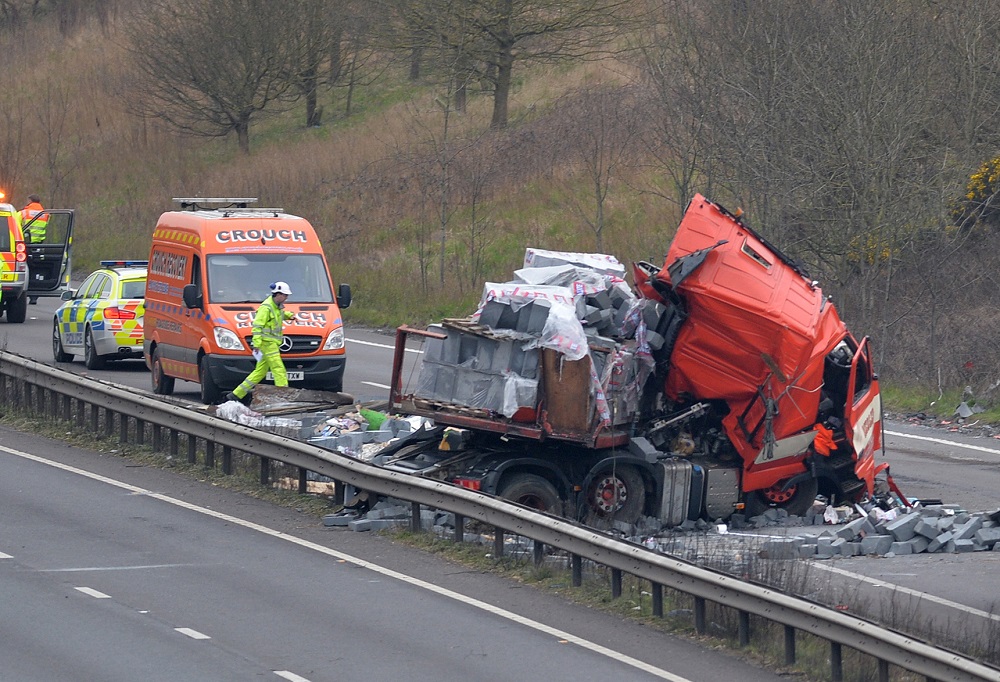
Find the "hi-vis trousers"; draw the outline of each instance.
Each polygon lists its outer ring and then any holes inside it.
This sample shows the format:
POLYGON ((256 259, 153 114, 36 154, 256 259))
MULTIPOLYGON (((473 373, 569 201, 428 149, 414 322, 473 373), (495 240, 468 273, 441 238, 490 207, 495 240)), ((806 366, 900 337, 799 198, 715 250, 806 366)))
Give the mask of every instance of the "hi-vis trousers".
POLYGON ((288 387, 287 373, 281 357, 278 343, 264 341, 261 346, 262 356, 254 369, 240 385, 235 388, 233 392, 238 398, 242 399, 261 381, 266 377, 268 371, 272 372, 275 387, 288 387))

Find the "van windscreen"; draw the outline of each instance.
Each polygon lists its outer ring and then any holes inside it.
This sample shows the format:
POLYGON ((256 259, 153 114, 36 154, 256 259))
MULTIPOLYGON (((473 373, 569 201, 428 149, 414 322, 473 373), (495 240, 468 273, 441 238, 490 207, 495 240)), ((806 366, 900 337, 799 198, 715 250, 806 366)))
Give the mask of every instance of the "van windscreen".
POLYGON ((285 281, 293 292, 288 300, 292 303, 330 303, 334 301, 331 284, 323 259, 317 254, 262 254, 220 254, 207 256, 207 267, 209 300, 214 303, 261 303, 270 293, 269 284, 278 281, 285 281))

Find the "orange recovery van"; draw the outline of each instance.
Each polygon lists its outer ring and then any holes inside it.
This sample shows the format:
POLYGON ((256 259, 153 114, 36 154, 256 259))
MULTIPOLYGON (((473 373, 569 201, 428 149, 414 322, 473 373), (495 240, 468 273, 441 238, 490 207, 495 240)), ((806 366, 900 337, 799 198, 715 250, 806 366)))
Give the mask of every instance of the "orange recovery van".
POLYGON ((281 351, 291 387, 342 391, 346 360, 344 331, 341 310, 351 304, 350 286, 342 283, 335 294, 323 247, 309 221, 277 208, 250 208, 256 198, 174 198, 180 209, 161 214, 154 232, 149 259, 144 326, 144 358, 151 372, 154 393, 171 395, 177 378, 199 383, 203 402, 216 404, 226 392, 236 387, 256 366, 251 353, 252 324, 258 306, 270 294, 269 285, 277 280, 288 283, 292 292, 284 307, 296 316, 285 324, 281 351))

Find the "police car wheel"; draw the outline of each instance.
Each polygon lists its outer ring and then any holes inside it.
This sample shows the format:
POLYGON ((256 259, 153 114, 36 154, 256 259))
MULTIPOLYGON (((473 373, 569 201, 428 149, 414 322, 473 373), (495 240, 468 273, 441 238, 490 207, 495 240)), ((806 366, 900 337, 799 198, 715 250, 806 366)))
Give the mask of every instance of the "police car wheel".
POLYGON ((72 361, 73 355, 65 352, 62 342, 59 328, 59 324, 56 319, 53 324, 52 344, 54 361, 62 363, 72 361))
POLYGON ((105 365, 105 360, 102 356, 98 355, 92 329, 88 327, 85 333, 84 340, 84 354, 85 364, 88 369, 102 369, 105 365))

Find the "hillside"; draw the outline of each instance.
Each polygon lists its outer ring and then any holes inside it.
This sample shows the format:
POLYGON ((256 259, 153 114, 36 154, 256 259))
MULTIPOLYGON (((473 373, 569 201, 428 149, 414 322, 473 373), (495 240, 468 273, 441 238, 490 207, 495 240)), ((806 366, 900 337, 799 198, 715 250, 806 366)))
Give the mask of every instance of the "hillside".
POLYGON ((852 330, 872 336, 883 377, 936 394, 966 384, 987 400, 996 385, 1000 348, 995 342, 997 215, 993 210, 1000 132, 1000 66, 980 24, 1000 20, 1000 2, 957 1, 941 11, 896 13, 891 4, 774 2, 734 9, 729 1, 639 3, 645 23, 617 36, 625 50, 599 58, 521 62, 515 67, 506 128, 491 128, 492 93, 471 80, 465 111, 458 112, 450 89, 426 73, 413 80, 405 50, 380 46, 366 51, 364 78, 319 90, 323 124, 306 128, 303 102, 252 123, 248 155, 233 139, 180 136, 155 116, 137 114, 134 96, 142 91, 132 68, 125 28, 133 0, 108 1, 119 12, 103 21, 81 13, 70 31, 54 11, 0 32, 7 67, 0 75, 6 97, 0 99, 0 185, 18 205, 33 191, 49 206, 78 210, 75 265, 85 271, 103 257, 144 257, 156 218, 175 196, 258 196, 261 203, 304 216, 317 226, 338 280, 350 283, 357 294, 347 322, 389 326, 469 313, 487 280, 507 279, 527 247, 612 253, 625 263, 639 259, 660 262, 684 204, 696 190, 732 208, 743 207, 750 224, 794 258, 833 296, 852 330))

